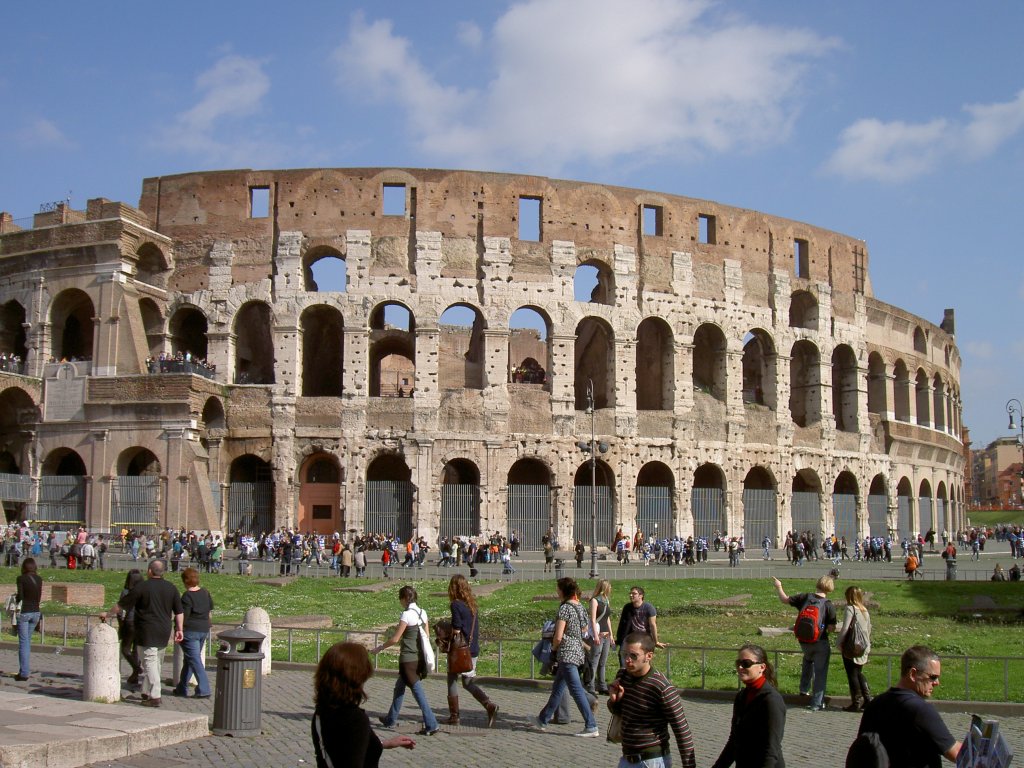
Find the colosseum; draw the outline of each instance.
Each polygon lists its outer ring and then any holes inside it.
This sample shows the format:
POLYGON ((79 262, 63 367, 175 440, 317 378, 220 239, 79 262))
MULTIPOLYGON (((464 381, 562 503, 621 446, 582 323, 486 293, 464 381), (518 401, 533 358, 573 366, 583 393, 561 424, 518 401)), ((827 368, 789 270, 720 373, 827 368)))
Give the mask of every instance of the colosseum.
POLYGON ((309 170, 200 172, 144 179, 138 207, 97 197, 80 210, 59 204, 22 222, 0 213, 0 496, 8 518, 101 529, 172 527, 394 532, 403 537, 518 531, 528 549, 552 529, 561 543, 588 536, 595 517, 599 545, 617 531, 689 536, 723 530, 756 543, 794 528, 857 537, 957 528, 964 518, 960 367, 952 310, 936 325, 873 297, 865 241, 792 220, 694 198, 544 177, 463 171, 358 168, 309 170))

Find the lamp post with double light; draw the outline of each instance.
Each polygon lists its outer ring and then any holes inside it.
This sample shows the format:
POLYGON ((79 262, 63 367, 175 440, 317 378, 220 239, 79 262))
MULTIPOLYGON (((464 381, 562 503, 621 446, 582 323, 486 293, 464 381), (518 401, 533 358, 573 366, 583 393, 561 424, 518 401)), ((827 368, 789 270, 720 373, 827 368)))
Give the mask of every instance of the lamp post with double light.
POLYGON ((597 510, 596 489, 596 476, 597 452, 606 453, 609 449, 609 445, 604 442, 598 443, 596 439, 596 413, 594 395, 594 387, 592 379, 588 379, 586 395, 587 399, 587 407, 586 411, 591 417, 591 434, 589 443, 584 441, 579 441, 577 445, 581 451, 590 455, 591 479, 591 568, 589 576, 595 580, 598 576, 596 547, 597 545, 597 525, 596 514, 597 510))
POLYGON ((1024 504, 1024 407, 1019 399, 1011 398, 1006 405, 1006 410, 1009 416, 1008 430, 1015 431, 1019 429, 1019 434, 1017 440, 1018 446, 1021 451, 1021 470, 1017 473, 1020 478, 1019 492, 1018 499, 1019 503, 1024 504))

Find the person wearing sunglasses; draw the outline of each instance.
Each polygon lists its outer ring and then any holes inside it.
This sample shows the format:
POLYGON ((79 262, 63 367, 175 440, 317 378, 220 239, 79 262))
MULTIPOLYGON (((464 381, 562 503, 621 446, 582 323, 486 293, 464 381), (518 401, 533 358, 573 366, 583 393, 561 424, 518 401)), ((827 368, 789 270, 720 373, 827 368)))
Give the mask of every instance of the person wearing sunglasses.
POLYGON ((713 768, 725 768, 734 765, 738 768, 784 768, 782 745, 786 716, 786 708, 783 698, 776 688, 775 671, 762 646, 746 644, 739 649, 735 663, 736 673, 742 686, 734 701, 729 737, 713 768))
POLYGON ((956 762, 962 743, 954 738, 933 705, 928 702, 941 678, 941 663, 937 654, 927 646, 915 645, 905 651, 900 660, 900 679, 896 686, 876 697, 865 707, 857 735, 876 732, 889 757, 890 764, 902 768, 932 768, 940 765, 942 756, 952 762, 956 762))
POLYGON ((683 768, 696 768, 694 743, 678 690, 665 676, 651 667, 656 645, 648 633, 634 632, 625 636, 622 651, 624 666, 609 686, 609 710, 622 719, 621 742, 623 754, 618 768, 669 768, 672 764, 669 736, 669 727, 673 731, 680 756, 680 763, 683 768))

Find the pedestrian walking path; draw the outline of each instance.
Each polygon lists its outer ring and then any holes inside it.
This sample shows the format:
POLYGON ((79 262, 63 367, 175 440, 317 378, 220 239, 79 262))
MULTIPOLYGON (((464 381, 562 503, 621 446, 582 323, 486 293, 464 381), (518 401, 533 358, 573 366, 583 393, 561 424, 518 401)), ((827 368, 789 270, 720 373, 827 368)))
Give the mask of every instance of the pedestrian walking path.
MULTIPOLYGON (((310 768, 315 760, 311 746, 312 668, 274 663, 274 672, 262 680, 262 736, 247 738, 207 736, 206 725, 213 714, 213 701, 164 696, 160 710, 146 709, 130 703, 84 705, 80 700, 83 658, 70 652, 34 651, 32 678, 26 683, 12 680, 17 668, 17 650, 5 648, 0 649, 0 764, 5 768, 66 768, 85 765, 107 768, 267 768, 310 768), (36 758, 10 762, 4 747, 27 735, 48 745, 48 753, 65 761, 48 763, 36 758), (184 740, 170 737, 174 717, 193 728, 198 720, 202 735, 182 732, 184 740), (124 752, 100 752, 101 745, 124 731, 124 752), (139 724, 149 725, 151 731, 128 732, 139 724)), ((580 715, 574 711, 574 724, 549 726, 543 734, 532 727, 533 718, 546 702, 546 687, 481 681, 501 709, 495 727, 487 730, 485 713, 469 696, 464 696, 461 726, 442 726, 442 732, 432 737, 414 735, 421 725, 413 699, 408 695, 397 730, 416 738, 415 751, 386 750, 381 766, 428 765, 454 767, 528 768, 566 764, 616 765, 620 748, 601 739, 580 740, 572 737, 581 727, 580 715)), ((784 750, 787 765, 797 768, 825 768, 843 766, 846 750, 856 734, 860 716, 836 709, 813 713, 794 705, 788 711, 784 750)), ((728 737, 732 697, 718 699, 683 699, 697 747, 698 766, 710 766, 728 737)), ((389 707, 394 678, 382 673, 368 681, 366 709, 372 722, 389 707)), ((1018 757, 1024 757, 1024 715, 1012 714, 999 717, 1001 728, 1018 757)), ((425 683, 427 696, 439 718, 447 716, 444 678, 433 674, 425 683)), ((953 706, 941 713, 954 735, 966 732, 971 706, 953 706)), ((604 698, 599 703, 598 720, 602 735, 609 719, 604 698)))

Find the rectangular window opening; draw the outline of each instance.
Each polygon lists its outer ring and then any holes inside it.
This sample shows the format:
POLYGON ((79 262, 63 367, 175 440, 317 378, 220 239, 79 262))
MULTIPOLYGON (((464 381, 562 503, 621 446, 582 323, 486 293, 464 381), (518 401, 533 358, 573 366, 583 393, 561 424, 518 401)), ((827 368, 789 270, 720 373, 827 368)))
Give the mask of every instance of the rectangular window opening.
POLYGON ((642 205, 642 231, 644 236, 662 236, 663 232, 663 210, 662 206, 642 205))
POLYGON ((794 265, 795 275, 800 278, 809 279, 810 275, 809 261, 809 244, 807 240, 796 238, 794 240, 794 265))
POLYGON ((705 244, 717 244, 717 232, 716 217, 712 215, 699 214, 699 242, 705 244))
POLYGON ((385 183, 383 186, 383 215, 388 216, 405 216, 406 212, 406 184, 401 184, 385 183))
POLYGON ((859 247, 854 249, 854 291, 860 293, 864 294, 866 279, 866 257, 864 251, 859 247))
POLYGON ((333 509, 331 505, 312 505, 312 518, 318 520, 329 520, 333 518, 333 509))
POLYGON ((542 198, 525 196, 519 196, 519 240, 539 242, 541 238, 541 208, 542 198))
POLYGON ((250 187, 249 191, 250 195, 250 218, 265 218, 270 216, 270 187, 250 187))

